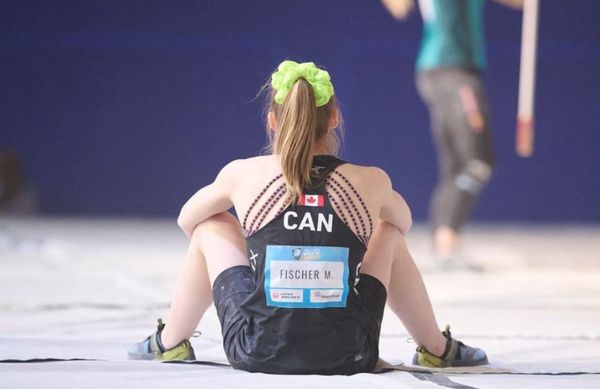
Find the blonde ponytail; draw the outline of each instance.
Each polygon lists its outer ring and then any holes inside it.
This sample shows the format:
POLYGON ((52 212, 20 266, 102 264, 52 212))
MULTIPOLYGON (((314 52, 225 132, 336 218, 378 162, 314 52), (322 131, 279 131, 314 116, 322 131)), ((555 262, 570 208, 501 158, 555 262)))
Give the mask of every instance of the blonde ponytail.
POLYGON ((301 78, 296 81, 280 110, 277 120, 277 127, 273 145, 273 152, 281 155, 281 165, 283 173, 287 180, 289 197, 294 203, 302 193, 302 189, 311 183, 310 177, 312 162, 313 152, 317 138, 318 121, 314 95, 312 88, 308 82, 301 78))
POLYGON ((303 189, 311 185, 311 171, 315 149, 318 145, 331 154, 337 154, 341 138, 332 127, 342 131, 342 120, 328 73, 319 69, 312 63, 298 64, 292 61, 285 61, 278 67, 279 71, 273 74, 271 81, 262 88, 270 91, 267 112, 275 115, 275 128, 271 128, 267 122, 267 132, 269 139, 268 151, 280 155, 281 168, 287 183, 287 192, 289 200, 292 204, 296 203, 303 189))

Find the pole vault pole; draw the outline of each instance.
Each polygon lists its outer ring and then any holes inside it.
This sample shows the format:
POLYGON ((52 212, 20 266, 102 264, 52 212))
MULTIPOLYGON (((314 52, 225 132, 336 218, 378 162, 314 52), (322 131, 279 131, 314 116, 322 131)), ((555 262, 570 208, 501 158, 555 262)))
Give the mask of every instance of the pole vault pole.
POLYGON ((522 33, 519 88, 518 111, 516 133, 516 153, 522 157, 529 157, 533 154, 534 148, 534 106, 536 62, 538 14, 539 6, 539 0, 524 0, 522 33))

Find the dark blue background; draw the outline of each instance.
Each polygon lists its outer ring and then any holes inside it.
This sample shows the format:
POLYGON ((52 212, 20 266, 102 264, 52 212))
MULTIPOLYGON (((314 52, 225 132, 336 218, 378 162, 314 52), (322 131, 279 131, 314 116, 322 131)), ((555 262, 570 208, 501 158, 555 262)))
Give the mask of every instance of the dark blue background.
MULTIPOLYGON (((256 155, 264 144, 261 99, 254 99, 259 88, 279 62, 285 58, 314 61, 330 70, 343 106, 347 132, 343 156, 353 162, 383 166, 390 174, 396 188, 406 197, 417 219, 425 218, 429 194, 436 178, 436 164, 429 133, 427 112, 415 92, 413 67, 422 24, 416 12, 404 24, 391 19, 378 1, 347 0, 311 1, 85 1, 7 1, 0 4, 0 147, 20 152, 30 181, 39 191, 43 213, 58 214, 176 216, 180 206, 196 189, 210 182, 223 164, 232 159, 256 155)), ((486 9, 489 66, 485 76, 493 109, 493 125, 498 163, 493 181, 486 191, 475 214, 477 220, 600 221, 600 144, 598 103, 600 96, 600 0, 542 0, 536 98, 536 150, 533 158, 523 160, 514 155, 514 124, 516 116, 521 14, 489 2, 486 9)))

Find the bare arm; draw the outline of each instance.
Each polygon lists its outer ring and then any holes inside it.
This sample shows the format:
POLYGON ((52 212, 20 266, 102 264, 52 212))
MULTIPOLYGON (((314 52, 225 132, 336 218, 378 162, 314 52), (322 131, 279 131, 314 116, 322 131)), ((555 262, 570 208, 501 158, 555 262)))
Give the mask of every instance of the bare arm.
POLYGON ((407 17, 414 6, 414 0, 382 0, 382 2, 389 12, 394 18, 399 20, 404 19, 407 17))
POLYGON ((391 182, 388 175, 382 170, 380 170, 382 186, 381 192, 382 196, 381 208, 379 218, 384 221, 395 226, 397 228, 405 235, 410 229, 412 225, 412 218, 410 209, 405 201, 400 194, 393 190, 391 182))
POLYGON ((216 214, 227 211, 233 206, 231 198, 237 180, 235 175, 237 162, 233 161, 224 167, 220 172, 213 183, 200 189, 184 204, 180 212, 177 222, 188 238, 191 236, 196 226, 203 221, 216 214))
POLYGON ((522 9, 524 0, 493 0, 496 1, 498 3, 511 8, 516 9, 522 9))

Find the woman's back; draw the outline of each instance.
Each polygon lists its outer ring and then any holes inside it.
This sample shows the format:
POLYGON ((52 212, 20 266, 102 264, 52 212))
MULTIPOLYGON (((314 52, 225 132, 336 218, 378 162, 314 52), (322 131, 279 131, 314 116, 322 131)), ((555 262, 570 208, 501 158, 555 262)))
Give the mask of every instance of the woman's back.
MULTIPOLYGON (((285 181, 277 154, 234 161, 226 167, 233 174, 231 193, 232 202, 246 236, 252 235, 280 215, 290 202, 285 181)), ((350 230, 366 245, 374 227, 373 222, 378 220, 381 212, 385 181, 385 174, 378 168, 343 163, 335 167, 325 178, 325 189, 337 216, 341 218, 350 230)), ((313 173, 319 174, 322 167, 317 164, 313 168, 313 173)), ((309 202, 313 199, 309 197, 304 200, 309 202)))
MULTIPOLYGON (((457 351, 434 366, 452 363, 458 354, 459 364, 485 363, 487 356, 456 342, 439 334, 422 284, 404 244, 403 235, 410 226, 410 213, 403 199, 392 189, 390 180, 383 170, 348 164, 335 157, 339 139, 335 131, 341 120, 328 73, 311 64, 284 61, 272 76, 268 118, 270 145, 273 155, 233 161, 223 168, 213 183, 199 190, 182 208, 178 222, 191 241, 186 262, 167 321, 169 326, 159 323, 156 333, 133 346, 130 356, 137 359, 194 359, 194 354, 188 339, 205 309, 213 301, 222 327, 224 350, 233 368, 267 373, 348 374, 373 371, 378 358, 379 335, 388 288, 396 289, 392 308, 403 314, 416 307, 424 313, 408 323, 414 332, 432 346, 437 356, 451 344, 457 351), (233 207, 240 222, 226 211, 233 207), (463 361, 464 351, 473 356, 463 361), (395 283, 389 284, 394 269, 395 283), (408 302, 397 296, 408 295, 408 302), (428 342, 423 333, 435 340, 428 342), (212 287, 212 299, 207 297, 212 287)), ((435 357, 423 348, 416 354, 424 363, 435 357)))
POLYGON ((410 216, 406 204, 393 190, 387 174, 380 169, 349 164, 334 156, 339 142, 335 131, 341 119, 328 74, 310 64, 283 63, 272 78, 277 94, 271 93, 272 101, 268 117, 271 155, 233 161, 222 169, 214 183, 202 189, 183 207, 179 222, 189 236, 198 221, 211 216, 208 211, 235 209, 244 236, 250 270, 245 264, 239 268, 229 266, 214 282, 215 301, 228 301, 232 293, 237 295, 236 309, 220 305, 226 351, 233 366, 244 370, 281 373, 349 374, 371 370, 377 361, 379 331, 386 293, 384 285, 372 274, 360 274, 371 236, 380 220, 387 221, 405 232, 410 226, 410 216), (236 312, 235 320, 230 319, 227 312, 236 312))
POLYGON ((244 332, 227 339, 226 343, 235 348, 237 355, 243 355, 240 366, 258 371, 298 373, 325 373, 334 371, 348 374, 371 369, 377 358, 378 314, 370 314, 374 306, 382 308, 382 304, 372 304, 371 300, 384 301, 383 287, 363 282, 358 286, 362 261, 379 212, 378 186, 375 169, 350 165, 330 155, 318 155, 313 159, 311 180, 297 200, 292 203, 276 156, 254 158, 235 162, 228 168, 237 178, 230 181, 236 183, 232 193, 232 200, 246 234, 247 251, 257 287, 240 305, 244 320, 244 332))

